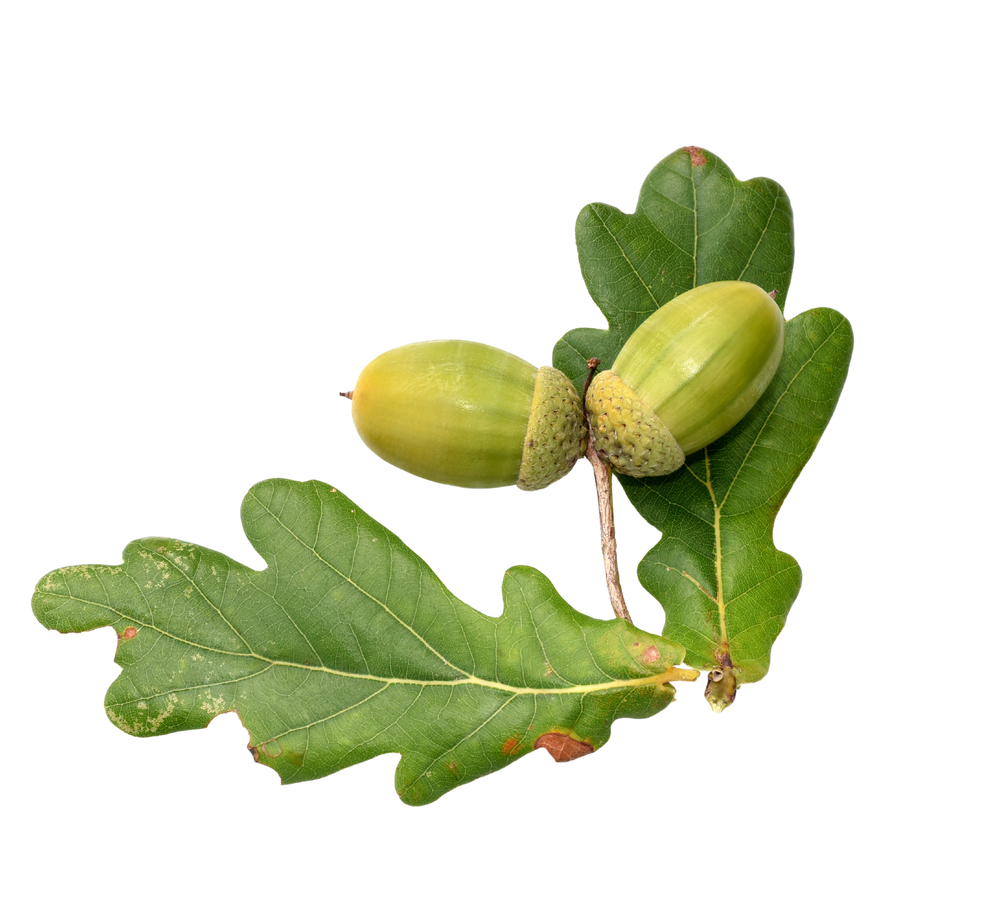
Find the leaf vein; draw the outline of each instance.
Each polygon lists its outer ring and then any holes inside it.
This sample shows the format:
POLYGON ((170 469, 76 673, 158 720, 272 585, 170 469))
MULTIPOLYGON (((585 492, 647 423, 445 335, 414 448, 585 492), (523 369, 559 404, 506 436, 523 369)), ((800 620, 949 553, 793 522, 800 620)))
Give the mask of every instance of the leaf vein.
MULTIPOLYGON (((317 550, 302 539, 275 513, 267 506, 256 500, 263 509, 288 533, 301 545, 308 550, 327 568, 346 581, 354 588, 376 604, 402 626, 428 650, 444 664, 448 667, 461 673, 467 675, 468 673, 452 663, 446 658, 388 606, 358 584, 350 575, 346 575, 323 556, 317 550)), ((359 527, 356 521, 357 535, 359 527)))

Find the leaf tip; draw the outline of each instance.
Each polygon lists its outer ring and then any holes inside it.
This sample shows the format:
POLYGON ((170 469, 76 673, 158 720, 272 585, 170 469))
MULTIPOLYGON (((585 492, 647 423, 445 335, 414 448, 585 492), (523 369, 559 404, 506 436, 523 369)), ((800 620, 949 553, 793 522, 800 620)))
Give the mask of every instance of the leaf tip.
POLYGON ((682 149, 689 154, 692 166, 695 167, 699 167, 705 165, 707 160, 704 154, 705 152, 703 149, 695 146, 687 146, 682 149))

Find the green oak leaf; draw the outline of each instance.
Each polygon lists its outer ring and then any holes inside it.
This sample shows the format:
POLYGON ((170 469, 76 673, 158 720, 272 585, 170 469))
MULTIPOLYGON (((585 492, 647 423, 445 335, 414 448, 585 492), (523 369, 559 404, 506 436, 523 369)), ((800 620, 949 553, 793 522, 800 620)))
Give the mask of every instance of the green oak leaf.
MULTIPOLYGON (((730 704, 739 685, 761 679, 768 671, 771 650, 801 585, 801 570, 793 558, 774 547, 774 517, 829 421, 846 378, 853 342, 849 321, 831 308, 806 311, 787 323, 785 349, 777 374, 756 407, 728 434, 693 456, 672 476, 642 480, 619 478, 634 507, 664 535, 639 564, 639 580, 662 604, 666 614, 665 635, 685 646, 689 665, 711 670, 706 697, 718 712, 730 704)), ((579 329, 567 333, 554 349, 554 365, 584 383, 587 358, 599 356, 601 369, 609 367, 632 331, 660 306, 688 288, 717 280, 742 279, 776 292, 776 299, 783 308, 794 262, 791 206, 781 186, 766 178, 739 182, 721 160, 707 151, 688 146, 667 157, 646 177, 634 215, 600 203, 585 207, 578 218, 576 239, 587 289, 609 321, 609 330, 579 329)))
POLYGON ((127 733, 143 736, 204 727, 218 714, 235 709, 247 729, 253 758, 277 771, 284 783, 315 779, 389 751, 402 754, 396 773, 396 790, 407 804, 427 804, 451 789, 499 769, 541 746, 562 762, 597 749, 607 741, 615 717, 650 717, 673 699, 672 680, 692 680, 697 672, 673 667, 685 656, 681 647, 616 620, 599 621, 573 611, 541 573, 528 567, 512 567, 503 578, 504 614, 496 619, 477 612, 451 595, 427 565, 402 542, 335 489, 323 483, 269 480, 252 487, 242 503, 243 529, 268 566, 258 572, 212 550, 175 540, 150 537, 127 545, 122 566, 75 566, 56 570, 39 581, 32 606, 43 625, 70 633, 111 625, 118 634, 117 662, 123 670, 106 695, 108 717, 127 733))
POLYGON ((776 301, 783 309, 792 273, 793 247, 792 214, 789 199, 779 184, 763 177, 740 183, 724 163, 708 151, 689 146, 666 157, 650 173, 643 184, 635 214, 627 215, 611 205, 596 203, 584 207, 576 220, 576 238, 581 268, 588 290, 609 323, 609 330, 579 329, 567 332, 554 349, 553 362, 581 387, 587 376, 586 361, 593 356, 600 359, 599 371, 609 368, 632 332, 657 308, 692 287, 717 280, 746 280, 769 291, 777 289, 776 301))
POLYGON ((623 481, 628 496, 643 517, 663 532, 663 537, 639 564, 640 581, 662 604, 667 615, 664 635, 685 645, 690 666, 716 670, 708 696, 715 709, 728 706, 738 685, 762 679, 769 669, 771 648, 783 626, 801 584, 801 569, 792 557, 774 547, 773 530, 776 513, 815 448, 833 412, 845 380, 854 340, 848 320, 832 309, 814 309, 787 322, 785 349, 777 374, 760 401, 736 428, 688 461, 678 473, 662 479, 623 481))

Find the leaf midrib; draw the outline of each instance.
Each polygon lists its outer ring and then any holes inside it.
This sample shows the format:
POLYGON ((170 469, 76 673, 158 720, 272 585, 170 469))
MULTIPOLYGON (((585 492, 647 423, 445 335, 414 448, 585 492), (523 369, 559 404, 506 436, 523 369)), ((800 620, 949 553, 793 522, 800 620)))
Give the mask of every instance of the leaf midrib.
MULTIPOLYGON (((368 673, 364 674, 335 669, 322 665, 310 665, 267 657, 253 651, 237 652, 204 645, 181 637, 112 606, 73 595, 49 590, 45 593, 54 598, 75 602, 109 612, 120 619, 134 624, 140 629, 150 630, 165 638, 201 651, 243 659, 251 659, 268 666, 264 671, 251 673, 235 680, 243 680, 266 673, 271 667, 292 668, 307 672, 357 680, 362 680, 391 685, 405 685, 421 687, 446 687, 475 686, 520 695, 544 696, 557 695, 581 695, 628 688, 638 688, 661 685, 671 681, 690 678, 690 671, 671 666, 662 672, 638 678, 615 678, 590 684, 574 684, 568 687, 525 687, 482 678, 462 672, 466 677, 448 680, 392 677, 368 673)), ((177 686, 166 693, 225 685, 230 681, 177 686)))
MULTIPOLYGON (((803 371, 814 361, 818 353, 835 335, 846 319, 842 319, 814 348, 808 359, 804 361, 779 394, 742 459, 741 463, 730 482, 724 495, 718 505, 713 485, 712 465, 708 448, 704 450, 705 454, 706 480, 699 478, 688 464, 686 467, 690 474, 707 489, 714 516, 712 524, 714 535, 714 564, 716 583, 716 595, 712 595, 687 571, 679 570, 680 574, 694 582, 715 605, 719 629, 715 642, 721 650, 729 646, 726 617, 728 604, 741 595, 725 596, 723 584, 722 525, 725 505, 746 464, 779 406, 803 371)), ((761 510, 758 506, 726 517, 730 518, 761 510)))

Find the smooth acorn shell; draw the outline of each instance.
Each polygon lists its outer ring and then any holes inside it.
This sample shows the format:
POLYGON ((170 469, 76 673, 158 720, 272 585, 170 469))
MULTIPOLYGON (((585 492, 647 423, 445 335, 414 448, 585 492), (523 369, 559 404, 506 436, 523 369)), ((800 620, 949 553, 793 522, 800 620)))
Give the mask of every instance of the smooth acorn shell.
POLYGON ((579 398, 566 376, 549 366, 539 370, 519 357, 493 347, 471 341, 441 340, 409 344, 381 354, 362 371, 352 394, 354 426, 367 446, 384 460, 419 477, 462 487, 491 487, 517 485, 524 489, 539 489, 565 475, 585 450, 587 430, 579 398))
POLYGON ((611 370, 597 375, 587 396, 588 413, 598 452, 605 456, 616 469, 632 476, 658 476, 671 473, 683 464, 684 456, 703 448, 733 428, 755 404, 773 377, 782 356, 785 321, 777 304, 760 286, 740 281, 724 281, 702 285, 684 293, 658 309, 632 335, 616 359, 611 370))

